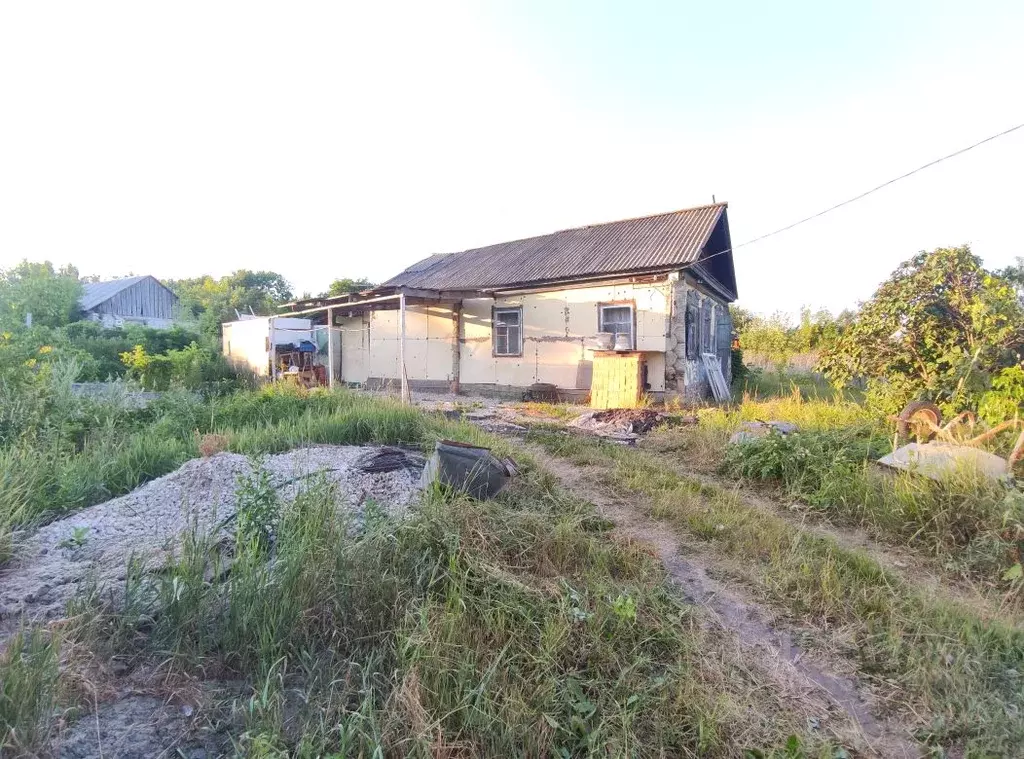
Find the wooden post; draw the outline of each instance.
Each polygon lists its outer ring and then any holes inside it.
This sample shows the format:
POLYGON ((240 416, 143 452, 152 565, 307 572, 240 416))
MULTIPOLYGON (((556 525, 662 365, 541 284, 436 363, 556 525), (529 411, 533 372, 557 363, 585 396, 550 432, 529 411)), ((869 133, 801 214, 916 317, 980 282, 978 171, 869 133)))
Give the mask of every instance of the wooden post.
POLYGON ((334 308, 327 308, 327 386, 333 390, 334 386, 334 308))
POLYGON ((403 290, 400 294, 399 304, 400 308, 400 314, 399 357, 399 366, 401 386, 401 397, 402 403, 407 404, 411 403, 411 397, 406 369, 406 296, 403 290))
POLYGON ((327 308, 327 330, 328 352, 328 386, 332 391, 335 387, 335 353, 333 335, 333 308, 327 308))
POLYGON ((453 334, 452 379, 450 387, 451 392, 456 395, 460 394, 461 337, 462 329, 462 301, 457 301, 453 306, 453 334))
POLYGON ((274 317, 268 317, 269 335, 269 346, 270 378, 272 382, 276 379, 276 367, 277 359, 275 335, 275 329, 274 325, 275 321, 274 317))

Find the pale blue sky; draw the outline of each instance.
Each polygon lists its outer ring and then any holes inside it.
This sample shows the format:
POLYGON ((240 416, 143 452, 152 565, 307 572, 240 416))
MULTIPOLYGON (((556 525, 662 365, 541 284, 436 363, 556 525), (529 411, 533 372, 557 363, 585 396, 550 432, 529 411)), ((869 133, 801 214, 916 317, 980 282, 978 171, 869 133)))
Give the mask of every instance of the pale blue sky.
MULTIPOLYGON (((943 154, 1024 121, 1024 2, 759 3, 533 2, 348 5, 337 3, 4 3, 0 13, 0 267, 25 257, 75 263, 85 272, 113 276, 130 270, 169 277, 221 274, 242 267, 281 270, 299 290, 319 291, 338 275, 383 279, 430 252, 454 250, 580 225, 728 199, 735 243, 792 222, 943 154)), ((992 267, 1024 254, 1018 220, 1024 199, 1024 129, 785 234, 736 252, 741 304, 760 311, 794 311, 802 304, 840 309, 866 297, 897 264, 920 249, 970 242, 992 267)))

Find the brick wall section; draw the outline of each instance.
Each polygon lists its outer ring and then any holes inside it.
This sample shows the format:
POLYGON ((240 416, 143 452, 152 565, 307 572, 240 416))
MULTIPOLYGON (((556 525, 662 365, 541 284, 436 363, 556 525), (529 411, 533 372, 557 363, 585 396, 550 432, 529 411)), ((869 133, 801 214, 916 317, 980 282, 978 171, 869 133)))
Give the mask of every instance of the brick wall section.
MULTIPOLYGON (((706 293, 681 276, 674 283, 673 288, 665 357, 666 393, 673 393, 687 403, 698 403, 711 398, 711 390, 701 358, 688 359, 686 353, 686 324, 687 300, 691 291, 696 293, 699 307, 698 312, 702 312, 706 299, 716 304, 716 317, 711 329, 716 331, 717 342, 716 349, 727 384, 731 382, 731 317, 728 311, 728 304, 706 293), (718 323, 723 320, 727 323, 720 328, 718 323)), ((700 328, 696 334, 700 340, 700 328)))

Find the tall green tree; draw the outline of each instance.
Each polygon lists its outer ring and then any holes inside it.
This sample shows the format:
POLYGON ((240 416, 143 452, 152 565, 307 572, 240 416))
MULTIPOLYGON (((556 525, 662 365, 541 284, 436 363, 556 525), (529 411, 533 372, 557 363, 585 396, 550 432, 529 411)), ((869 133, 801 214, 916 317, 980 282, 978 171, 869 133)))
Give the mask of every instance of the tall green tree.
POLYGON ((1015 363, 1024 339, 1024 313, 1013 284, 986 271, 967 246, 923 252, 904 262, 864 305, 833 346, 825 351, 818 366, 838 385, 844 385, 858 377, 868 382, 869 398, 884 410, 893 411, 915 396, 938 402, 951 411, 973 406, 996 372, 1015 363))
POLYGON ((1024 299, 1024 257, 1017 257, 1015 263, 1008 266, 996 272, 996 275, 1009 282, 1016 288, 1021 299, 1024 299))
POLYGON ((376 285, 366 278, 340 278, 334 280, 330 285, 328 291, 321 296, 328 297, 349 294, 372 288, 376 285))
POLYGON ((211 338, 219 337, 221 322, 236 320, 238 313, 253 313, 259 315, 267 315, 275 313, 280 305, 292 299, 292 290, 286 279, 278 273, 267 271, 252 271, 243 269, 218 279, 210 276, 166 281, 167 286, 178 295, 183 317, 195 322, 203 334, 211 338))
POLYGON ((25 260, 13 268, 0 271, 0 323, 6 328, 24 324, 28 313, 32 315, 33 324, 51 327, 63 326, 76 318, 79 313, 79 303, 82 293, 82 287, 77 269, 70 265, 57 269, 50 261, 32 262, 25 260))

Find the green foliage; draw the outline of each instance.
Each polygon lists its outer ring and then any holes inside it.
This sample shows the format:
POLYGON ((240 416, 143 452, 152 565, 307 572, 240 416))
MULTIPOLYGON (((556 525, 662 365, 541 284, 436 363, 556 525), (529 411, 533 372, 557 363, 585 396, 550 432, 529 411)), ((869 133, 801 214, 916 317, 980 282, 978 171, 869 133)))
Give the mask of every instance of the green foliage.
POLYGON ((163 355, 148 354, 142 345, 136 345, 132 350, 121 354, 120 358, 127 370, 127 376, 139 382, 148 390, 164 391, 173 388, 216 390, 219 386, 232 385, 238 378, 237 372, 222 355, 193 343, 179 350, 169 350, 163 355))
POLYGON ((980 417, 992 425, 1011 419, 1024 417, 1024 364, 1016 364, 1002 370, 993 377, 990 390, 984 393, 981 398, 978 409, 980 417))
POLYGON ((70 391, 75 368, 56 364, 49 372, 33 374, 34 384, 16 396, 15 410, 0 407, 10 421, 0 441, 0 563, 9 551, 12 528, 50 519, 65 511, 88 506, 127 492, 145 482, 170 472, 198 453, 196 434, 215 433, 224 435, 231 450, 252 455, 277 452, 310 443, 335 444, 387 443, 422 439, 426 429, 422 413, 396 403, 378 402, 353 393, 305 390, 274 385, 225 397, 175 390, 141 409, 126 392, 86 398, 70 391))
POLYGON ((90 532, 90 528, 86 526, 81 526, 73 528, 70 535, 59 542, 57 547, 62 549, 73 550, 83 547, 87 544, 90 532))
POLYGON ((272 483, 270 474, 262 465, 261 461, 257 456, 250 460, 253 470, 253 474, 239 476, 236 488, 237 537, 242 543, 253 544, 258 550, 266 550, 273 541, 280 516, 280 503, 277 491, 272 483))
MULTIPOLYGON (((774 431, 759 439, 729 447, 725 465, 738 475, 752 478, 777 480, 784 483, 790 493, 808 500, 811 505, 830 506, 837 494, 834 482, 842 482, 844 486, 864 467, 866 460, 876 458, 889 450, 888 441, 870 438, 855 428, 825 432, 807 432, 782 435, 774 431)), ((853 492, 844 495, 856 498, 853 492)))
POLYGON ((751 314, 740 309, 732 309, 741 347, 749 354, 756 357, 759 363, 767 363, 781 373, 795 356, 815 353, 834 343, 852 318, 851 313, 845 312, 836 317, 826 310, 814 312, 806 306, 801 308, 799 322, 794 327, 788 314, 777 312, 767 317, 751 314))
POLYGON ((986 272, 967 246, 923 252, 903 263, 863 306, 852 324, 844 331, 834 346, 826 349, 818 366, 838 385, 843 386, 858 377, 868 380, 868 400, 880 410, 891 414, 915 397, 930 399, 951 412, 974 406, 988 385, 990 375, 1011 364, 1024 339, 1024 311, 1011 284, 986 272))
POLYGON ((6 644, 0 655, 0 754, 16 756, 37 755, 37 751, 42 748, 49 733, 49 724, 54 706, 59 669, 59 642, 49 634, 39 630, 18 631, 6 644))
POLYGON ((731 349, 730 359, 731 361, 731 371, 732 385, 735 387, 742 387, 749 375, 750 371, 743 361, 743 350, 735 347, 731 349))
MULTIPOLYGON (((531 432, 531 437, 555 455, 600 466, 601 480, 621 493, 640 495, 633 503, 652 517, 673 525, 686 539, 701 538, 715 555, 732 560, 725 565, 772 607, 827 636, 829 630, 842 630, 837 639, 850 651, 863 678, 891 687, 891 702, 904 705, 923 728, 917 738, 929 746, 961 749, 965 756, 1013 756, 1024 739, 1024 696, 1017 673, 1024 669, 1024 633, 1018 628, 1016 616, 996 617, 904 581, 887 571, 871 556, 747 501, 739 491, 685 476, 670 456, 575 436, 531 432)), ((901 508, 892 514, 906 523, 904 536, 923 529, 946 538, 936 554, 953 557, 971 534, 959 531, 978 522, 978 515, 995 516, 988 526, 1000 523, 998 512, 1010 510, 1019 515, 1024 504, 1017 493, 1009 504, 1004 486, 964 478, 951 486, 908 475, 898 480, 901 508)), ((799 748, 809 755, 828 756, 803 745, 799 748)), ((783 748, 766 756, 788 756, 783 748)))
POLYGON ((995 272, 997 276, 1013 285, 1017 290, 1020 297, 1024 300, 1024 257, 1017 256, 1015 263, 995 272))
POLYGON ((0 329, 10 329, 19 327, 25 324, 27 314, 31 314, 33 325, 59 327, 72 321, 79 312, 79 302, 82 292, 77 270, 70 265, 57 270, 50 261, 35 263, 24 261, 9 270, 0 270, 0 329))
POLYGON ((121 359, 121 354, 132 351, 135 346, 141 346, 147 354, 163 354, 171 350, 180 350, 194 343, 201 343, 202 339, 198 332, 179 326, 163 329, 156 329, 140 325, 127 325, 123 327, 106 328, 97 322, 85 320, 70 324, 62 330, 64 339, 59 342, 64 349, 83 353, 89 356, 79 377, 80 381, 100 381, 123 376, 126 368, 121 359))
POLYGON ((728 448, 724 465, 727 470, 740 477, 778 482, 791 498, 799 499, 803 507, 826 512, 832 520, 865 527, 889 539, 922 547, 932 554, 949 556, 946 562, 951 570, 971 575, 981 582, 994 583, 1021 556, 1015 541, 1024 520, 1024 498, 970 470, 955 471, 939 483, 912 473, 887 474, 875 469, 872 461, 889 450, 890 442, 867 428, 842 428, 825 431, 801 432, 784 436, 776 433, 728 448))
POLYGON ((237 319, 236 311, 240 313, 275 314, 278 306, 292 299, 293 295, 289 284, 282 275, 268 271, 251 271, 242 269, 219 279, 208 276, 189 279, 169 280, 164 283, 178 296, 183 317, 194 321, 203 335, 213 339, 219 338, 221 323, 237 319))
MULTIPOLYGON (((247 756, 434 756, 438 746, 478 747, 469 753, 499 756, 664 755, 737 756, 744 740, 782 746, 791 732, 805 728, 785 710, 748 699, 744 672, 720 652, 709 656, 714 635, 668 593, 656 563, 638 547, 611 539, 606 529, 593 527, 590 506, 554 489, 546 477, 524 462, 522 477, 497 500, 483 503, 431 490, 421 508, 400 522, 385 518, 356 533, 338 510, 339 492, 320 479, 280 509, 273 560, 254 542, 238 542, 229 563, 216 536, 189 531, 174 559, 157 574, 127 571, 126 608, 94 626, 113 651, 151 657, 176 672, 214 671, 244 685, 232 727, 236 751, 247 756)), ((476 439, 477 431, 437 420, 447 437, 476 439)))
POLYGON ((333 280, 327 292, 322 296, 335 296, 355 293, 375 287, 375 284, 366 278, 342 278, 333 280))

